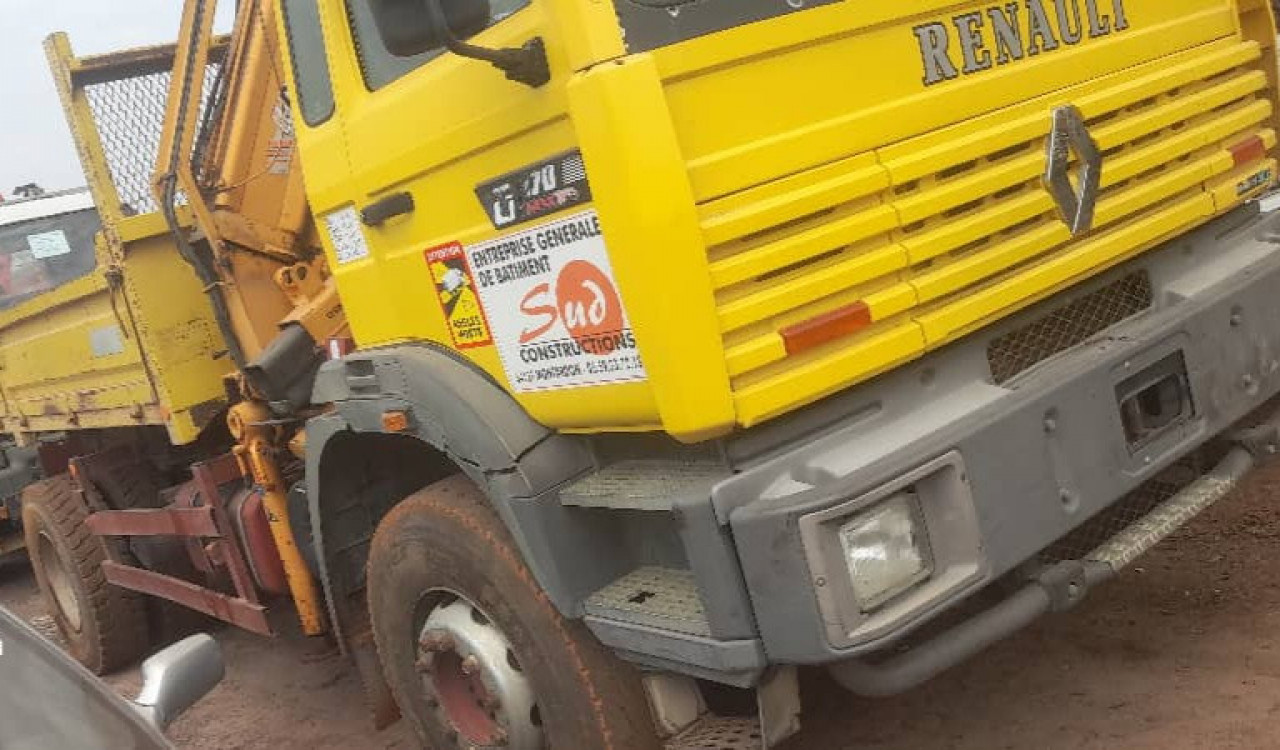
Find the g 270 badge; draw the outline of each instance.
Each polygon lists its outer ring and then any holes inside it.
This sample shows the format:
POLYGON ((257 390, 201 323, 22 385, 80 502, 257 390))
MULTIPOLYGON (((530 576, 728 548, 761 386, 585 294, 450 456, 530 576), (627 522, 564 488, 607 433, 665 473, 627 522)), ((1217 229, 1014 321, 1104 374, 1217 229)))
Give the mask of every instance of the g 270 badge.
POLYGON ((528 166, 477 186, 476 194, 495 228, 502 229, 531 221, 568 208, 590 202, 592 196, 585 165, 580 151, 574 150, 528 166))

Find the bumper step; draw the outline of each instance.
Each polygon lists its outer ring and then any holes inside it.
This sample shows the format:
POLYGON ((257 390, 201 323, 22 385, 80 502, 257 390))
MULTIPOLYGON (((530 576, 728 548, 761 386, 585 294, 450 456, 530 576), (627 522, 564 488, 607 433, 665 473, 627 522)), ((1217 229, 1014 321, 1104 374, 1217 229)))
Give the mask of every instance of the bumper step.
POLYGON ((585 610, 589 615, 620 622, 628 622, 678 633, 706 637, 712 634, 692 572, 658 567, 643 567, 626 575, 592 595, 585 601, 585 610))
POLYGON ((561 492, 560 500, 563 505, 607 509, 670 512, 676 497, 708 496, 715 484, 730 476, 722 462, 708 461, 631 460, 611 465, 573 484, 561 492))
POLYGON ((1119 572, 1201 513, 1236 489, 1255 465, 1256 457, 1243 447, 1236 447, 1212 470, 1098 547, 1084 559, 1088 562, 1102 563, 1119 572))
POLYGON ((758 721, 753 718, 730 718, 708 715, 666 744, 665 750, 762 750, 764 746, 763 736, 758 721))
POLYGON ((622 657, 651 669, 667 671, 745 688, 752 687, 767 665, 762 645, 757 638, 722 638, 715 636, 691 571, 644 566, 626 575, 593 594, 584 603, 584 621, 598 639, 622 657))

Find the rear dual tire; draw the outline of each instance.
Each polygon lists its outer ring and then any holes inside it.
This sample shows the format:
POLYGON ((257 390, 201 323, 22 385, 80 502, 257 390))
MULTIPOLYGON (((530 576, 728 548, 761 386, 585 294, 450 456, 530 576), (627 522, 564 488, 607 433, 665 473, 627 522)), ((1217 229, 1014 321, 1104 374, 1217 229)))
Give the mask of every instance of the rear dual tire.
POLYGON ((22 512, 25 541, 38 584, 48 609, 72 656, 95 674, 105 674, 131 664, 143 655, 149 644, 149 631, 144 598, 139 594, 116 587, 107 582, 101 567, 108 557, 104 540, 90 532, 86 524, 90 511, 70 478, 64 475, 30 484, 22 494, 22 512))

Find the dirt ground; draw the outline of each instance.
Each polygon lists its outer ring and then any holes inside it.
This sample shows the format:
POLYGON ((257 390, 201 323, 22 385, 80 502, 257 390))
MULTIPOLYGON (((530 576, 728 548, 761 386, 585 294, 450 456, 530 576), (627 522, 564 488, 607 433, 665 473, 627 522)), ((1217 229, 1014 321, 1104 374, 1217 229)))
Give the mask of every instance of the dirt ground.
MULTIPOLYGON (((804 675, 805 729, 786 750, 1125 750, 1263 749, 1280 747, 1280 563, 1273 561, 1280 537, 1280 465, 1258 474, 1242 496, 1220 504, 1071 613, 1055 616, 913 693, 893 700, 871 701, 849 698, 817 671, 804 675)), ((321 654, 297 635, 269 641, 227 628, 214 631, 227 653, 228 677, 218 689, 174 725, 170 733, 178 747, 257 750, 410 749, 415 745, 402 724, 379 734, 370 730, 356 676, 339 657, 321 654)), ((26 564, 20 561, 0 565, 0 602, 46 630, 50 627, 26 564)), ((130 695, 140 683, 135 672, 111 677, 116 688, 130 695)))

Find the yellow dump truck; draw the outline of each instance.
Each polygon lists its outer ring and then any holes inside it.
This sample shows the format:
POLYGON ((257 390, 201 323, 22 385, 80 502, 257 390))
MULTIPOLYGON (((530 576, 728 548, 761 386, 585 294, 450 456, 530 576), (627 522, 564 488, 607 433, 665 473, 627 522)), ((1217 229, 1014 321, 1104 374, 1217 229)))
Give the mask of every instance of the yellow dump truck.
MULTIPOLYGON (((32 189, 14 192, 31 194, 0 201, 0 316, 33 297, 87 275, 95 268, 95 238, 101 224, 91 195, 84 188, 47 194, 33 186, 24 186, 32 189)), ((6 436, 0 442, 0 557, 24 551, 20 502, 22 490, 44 474, 33 445, 19 446, 6 436)), ((14 360, 15 371, 21 372, 23 362, 14 360)), ((23 375, 16 375, 11 381, 16 387, 23 375)), ((8 321, 16 317, 9 313, 8 321)))
POLYGON ((0 320, 4 428, 27 440, 58 430, 68 472, 35 485, 23 500, 27 538, 49 606, 82 661, 103 670, 126 662, 144 643, 147 593, 268 633, 267 607, 289 597, 307 634, 329 633, 360 667, 379 725, 402 715, 427 747, 582 748, 770 748, 799 731, 798 666, 823 666, 851 692, 874 697, 907 691, 1047 613, 1063 611, 1236 486, 1280 441, 1280 218, 1259 208, 1277 181, 1276 23, 1264 0, 1074 0, 849 2, 840 0, 295 0, 242 2, 230 39, 212 36, 213 1, 188 0, 177 47, 77 60, 61 36, 49 42, 56 75, 102 219, 96 274, 33 298, 0 320), (752 690, 758 709, 749 716, 716 715, 719 689, 752 690))

